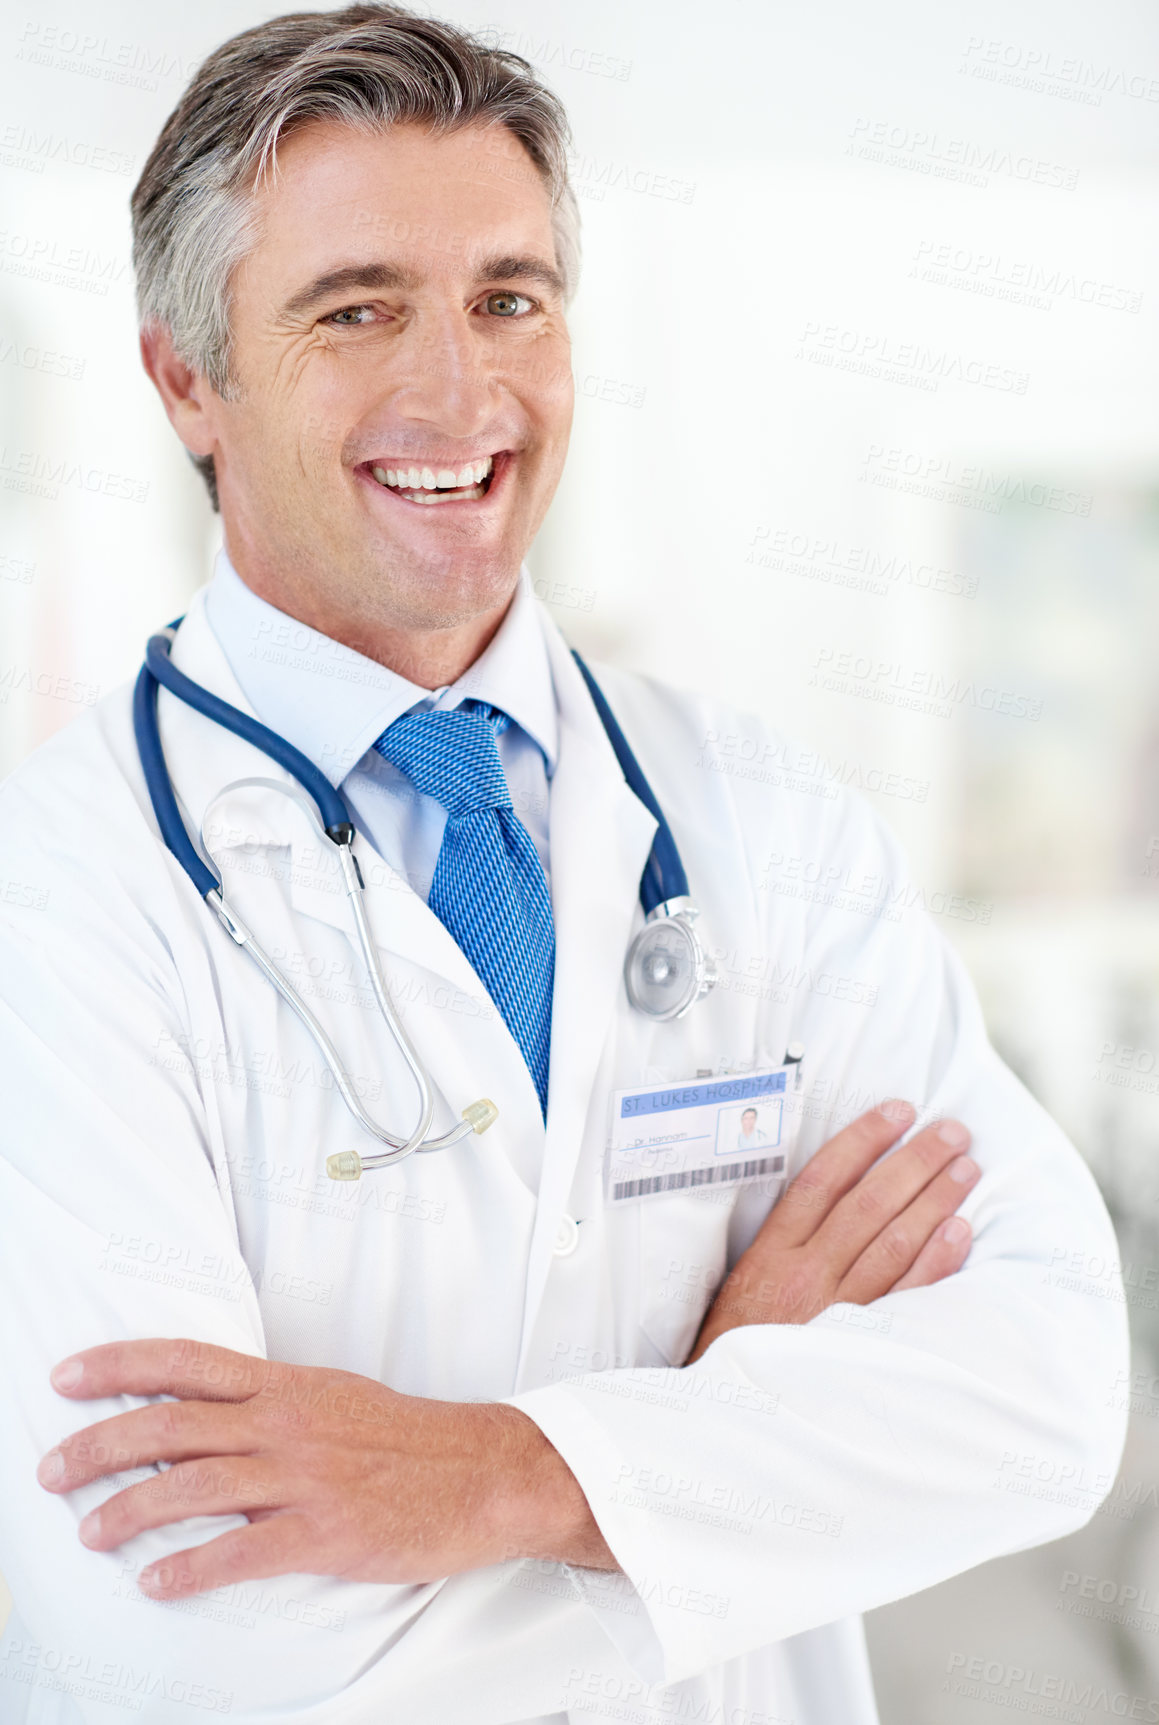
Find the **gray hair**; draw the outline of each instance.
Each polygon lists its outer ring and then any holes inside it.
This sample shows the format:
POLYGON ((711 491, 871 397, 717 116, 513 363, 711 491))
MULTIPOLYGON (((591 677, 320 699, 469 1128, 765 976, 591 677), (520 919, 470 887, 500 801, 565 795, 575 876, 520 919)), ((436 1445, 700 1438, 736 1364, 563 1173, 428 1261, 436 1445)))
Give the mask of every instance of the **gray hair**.
MULTIPOLYGON (((580 272, 579 209, 566 169, 570 133, 563 107, 526 60, 439 20, 420 17, 394 4, 360 4, 337 11, 287 14, 236 35, 211 54, 197 71, 161 132, 132 195, 133 253, 141 327, 165 326, 181 359, 227 399, 233 388, 229 316, 231 277, 255 238, 253 193, 262 176, 276 167, 277 143, 312 120, 335 120, 363 131, 381 131, 396 123, 417 122, 441 134, 475 123, 503 125, 524 146, 551 196, 556 260, 570 301, 580 272)), ((218 507, 212 456, 194 459, 218 507)))

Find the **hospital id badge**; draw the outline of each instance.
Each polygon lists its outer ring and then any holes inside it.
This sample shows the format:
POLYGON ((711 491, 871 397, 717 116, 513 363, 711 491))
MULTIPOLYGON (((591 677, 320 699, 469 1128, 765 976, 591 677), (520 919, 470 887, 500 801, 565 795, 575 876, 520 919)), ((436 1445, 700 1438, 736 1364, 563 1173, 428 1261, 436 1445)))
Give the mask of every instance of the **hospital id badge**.
POLYGON ((612 1130, 606 1169, 606 1196, 616 1204, 660 1194, 785 1176, 788 1158, 787 1104, 796 1086, 800 1065, 792 1063, 768 1071, 620 1091, 614 1093, 612 1130))

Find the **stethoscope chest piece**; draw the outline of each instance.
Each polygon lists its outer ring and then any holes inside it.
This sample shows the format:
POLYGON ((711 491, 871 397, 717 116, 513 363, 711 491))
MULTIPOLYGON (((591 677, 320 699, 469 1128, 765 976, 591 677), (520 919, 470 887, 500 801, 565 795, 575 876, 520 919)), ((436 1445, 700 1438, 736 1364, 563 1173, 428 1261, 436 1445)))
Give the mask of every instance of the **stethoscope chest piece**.
POLYGON ((710 991, 718 979, 715 966, 705 950, 694 925, 698 912, 687 898, 674 898, 655 906, 631 944, 625 962, 625 981, 629 999, 635 1008, 653 1019, 672 1020, 683 1016, 710 991))
MULTIPOLYGON (((357 1180, 364 1170, 387 1166, 416 1153, 446 1148, 472 1133, 483 1134, 499 1115, 490 1098, 479 1098, 462 1111, 459 1123, 441 1135, 430 1136, 435 1107, 433 1083, 392 1002, 364 904, 364 882, 353 848, 355 825, 342 794, 317 765, 284 738, 191 679, 171 663, 170 652, 179 619, 149 640, 134 694, 133 725, 142 768, 161 838, 236 944, 243 947, 315 1041, 351 1114, 370 1136, 388 1147, 369 1155, 344 1150, 328 1156, 326 1167, 332 1180, 357 1180), (380 1011, 418 1090, 419 1119, 406 1137, 392 1133, 367 1114, 328 1033, 286 976, 225 899, 223 881, 213 867, 203 826, 200 850, 193 842, 178 804, 162 748, 157 711, 160 687, 274 760, 288 777, 286 781, 252 777, 233 781, 220 795, 247 786, 290 795, 301 805, 320 839, 334 845, 366 969, 380 1011)), ((697 913, 688 896, 688 882, 671 831, 640 767, 590 671, 576 653, 575 657, 628 786, 656 820, 656 831, 639 892, 647 920, 630 946, 625 965, 627 992, 635 1008, 660 1021, 680 1018, 716 983, 716 972, 693 926, 697 913)))

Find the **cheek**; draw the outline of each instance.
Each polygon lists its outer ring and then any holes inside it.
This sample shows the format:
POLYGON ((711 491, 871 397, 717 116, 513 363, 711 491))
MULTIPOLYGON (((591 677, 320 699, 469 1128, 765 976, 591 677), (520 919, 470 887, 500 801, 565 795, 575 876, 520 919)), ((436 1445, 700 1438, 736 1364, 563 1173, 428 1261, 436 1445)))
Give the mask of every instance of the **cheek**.
POLYGON ((340 363, 323 339, 310 335, 279 351, 275 363, 249 394, 256 417, 264 418, 274 441, 295 443, 316 459, 334 444, 340 446, 354 410, 359 382, 355 374, 340 363))
POLYGON ((280 354, 276 365, 260 384, 243 380, 236 435, 244 462, 250 466, 295 471, 302 476, 329 470, 341 460, 345 437, 358 416, 357 381, 335 367, 334 358, 320 343, 302 344, 280 354))
POLYGON ((271 356, 272 362, 268 369, 270 399, 285 400, 309 387, 310 373, 324 366, 329 354, 328 345, 312 331, 278 348, 271 356))
POLYGON ((516 384, 516 392, 528 413, 547 433, 549 441, 566 437, 570 430, 576 403, 576 392, 569 359, 555 354, 528 362, 516 384))
POLYGON ((527 411, 540 423, 553 429, 570 426, 574 405, 574 379, 572 374, 570 343, 552 332, 528 341, 525 347, 511 357, 508 369, 509 385, 527 411))
POLYGON ((293 433, 296 442, 299 470, 305 474, 327 472, 341 462, 345 421, 335 412, 325 399, 307 405, 299 403, 299 416, 294 420, 293 433))
POLYGON ((557 376, 551 388, 541 392, 539 399, 542 421, 549 431, 550 440, 556 449, 559 463, 564 459, 573 423, 575 404, 575 384, 568 362, 562 376, 557 376))

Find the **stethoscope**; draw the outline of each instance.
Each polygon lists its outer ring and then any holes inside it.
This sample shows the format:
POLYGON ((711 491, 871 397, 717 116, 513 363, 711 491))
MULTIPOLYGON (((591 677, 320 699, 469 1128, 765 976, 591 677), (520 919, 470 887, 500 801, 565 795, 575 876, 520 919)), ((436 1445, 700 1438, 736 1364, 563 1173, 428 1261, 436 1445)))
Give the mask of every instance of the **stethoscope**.
MULTIPOLYGON (((430 1079, 390 999, 366 915, 363 878, 352 847, 355 829, 345 798, 312 762, 281 736, 202 687, 171 664, 171 647, 180 618, 149 640, 133 698, 134 733, 149 795, 163 841, 236 943, 245 948, 314 1039, 348 1108, 362 1127, 389 1149, 366 1156, 347 1150, 327 1157, 326 1170, 332 1179, 357 1180, 363 1171, 394 1164, 413 1153, 446 1149, 472 1133, 483 1133, 499 1115, 495 1103, 483 1097, 463 1109, 459 1124, 441 1136, 428 1138, 435 1106, 430 1079), (335 846, 363 957, 380 1011, 417 1085, 420 1101, 419 1121, 410 1136, 402 1139, 378 1124, 365 1110, 325 1029, 225 898, 222 882, 202 857, 211 856, 204 828, 210 810, 226 795, 245 786, 289 794, 301 806, 319 836, 335 846), (232 781, 212 799, 202 818, 199 853, 181 816, 160 741, 157 714, 159 684, 195 710, 262 751, 286 771, 296 783, 253 777, 232 781)), ((672 833, 642 771, 589 668, 572 652, 628 785, 658 823, 639 889, 646 920, 629 948, 623 973, 631 1005, 648 1016, 663 1021, 681 1018, 716 984, 716 970, 694 927, 698 912, 689 897, 687 878, 672 833)))

